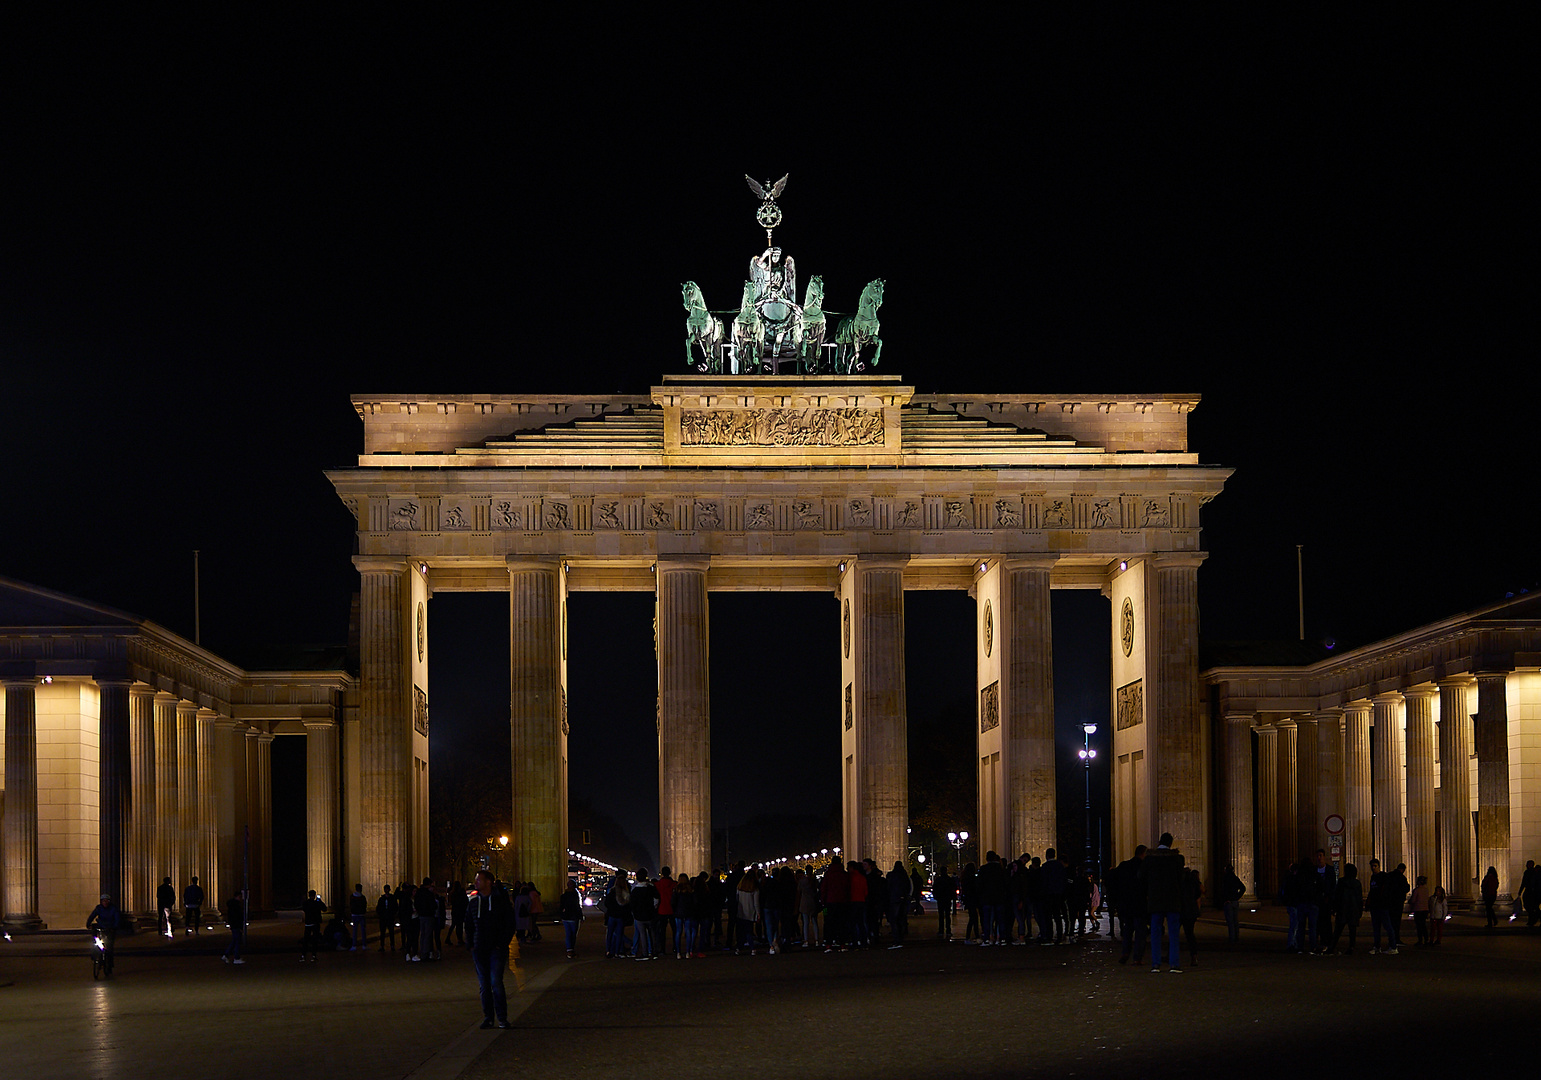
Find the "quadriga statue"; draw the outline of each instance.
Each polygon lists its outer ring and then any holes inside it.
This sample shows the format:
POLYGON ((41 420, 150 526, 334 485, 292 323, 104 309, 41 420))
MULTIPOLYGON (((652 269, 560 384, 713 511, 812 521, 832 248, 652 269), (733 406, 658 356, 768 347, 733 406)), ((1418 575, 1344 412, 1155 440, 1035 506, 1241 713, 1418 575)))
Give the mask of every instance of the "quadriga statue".
POLYGON ((733 319, 732 334, 739 374, 755 373, 759 368, 763 357, 765 342, 765 324, 755 305, 759 291, 754 281, 745 281, 739 314, 733 319))
POLYGON ((706 307, 702 293, 696 282, 690 281, 682 284, 683 303, 687 311, 687 339, 685 344, 687 367, 693 366, 700 372, 714 374, 722 373, 721 347, 724 338, 724 329, 721 319, 710 313, 706 307), (697 361, 692 352, 693 344, 701 349, 701 359, 697 361))
POLYGON ((869 343, 875 343, 877 347, 869 365, 874 367, 879 363, 882 345, 879 332, 878 308, 882 305, 884 285, 883 279, 876 279, 868 284, 861 293, 857 313, 842 320, 837 328, 835 341, 838 345, 836 364, 836 373, 851 374, 864 370, 868 365, 860 356, 862 348, 869 343))
POLYGON ((802 312, 803 320, 803 333, 799 354, 799 360, 804 374, 818 374, 821 346, 825 338, 826 320, 822 306, 823 298, 823 280, 821 275, 813 275, 809 281, 802 312))

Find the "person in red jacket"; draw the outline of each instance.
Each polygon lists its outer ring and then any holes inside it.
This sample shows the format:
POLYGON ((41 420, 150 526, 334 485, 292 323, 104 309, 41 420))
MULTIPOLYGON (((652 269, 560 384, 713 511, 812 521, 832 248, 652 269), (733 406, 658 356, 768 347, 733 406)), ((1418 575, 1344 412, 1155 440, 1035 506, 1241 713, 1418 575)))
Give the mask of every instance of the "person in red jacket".
POLYGON ((849 885, 849 876, 837 857, 827 868, 820 884, 820 898, 826 909, 825 932, 825 952, 843 951, 848 940, 846 916, 850 898, 849 885))
POLYGON ((658 946, 662 950, 664 931, 672 926, 673 953, 678 960, 680 953, 680 927, 673 904, 673 894, 675 886, 671 868, 666 865, 661 867, 659 880, 654 884, 659 896, 658 920, 660 928, 658 946))

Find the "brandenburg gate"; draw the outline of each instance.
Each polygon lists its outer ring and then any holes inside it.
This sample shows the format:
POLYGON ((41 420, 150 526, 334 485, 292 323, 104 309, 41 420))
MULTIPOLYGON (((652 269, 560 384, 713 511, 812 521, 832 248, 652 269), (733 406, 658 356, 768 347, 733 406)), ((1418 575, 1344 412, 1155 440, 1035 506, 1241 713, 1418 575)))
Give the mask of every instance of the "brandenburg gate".
POLYGON ((362 697, 356 747, 345 747, 345 836, 358 837, 347 881, 394 882, 428 873, 429 599, 441 591, 498 591, 509 595, 513 797, 512 874, 554 892, 565 878, 567 853, 567 595, 580 590, 645 590, 655 595, 661 860, 680 872, 711 867, 708 603, 712 591, 802 590, 828 593, 839 630, 841 685, 824 688, 829 724, 841 732, 844 850, 886 865, 904 857, 908 811, 904 610, 906 590, 965 589, 975 598, 979 850, 1040 852, 1055 842, 1055 757, 1050 590, 1095 588, 1111 598, 1114 842, 1119 856, 1166 830, 1207 875, 1210 751, 1198 676, 1196 579, 1201 561, 1200 508, 1220 492, 1231 470, 1201 464, 1187 443, 1195 395, 926 394, 848 361, 847 373, 780 375, 762 356, 754 374, 721 373, 722 362, 663 380, 646 395, 360 395, 351 399, 364 424, 364 451, 355 466, 327 473, 357 522, 357 567, 361 577, 362 697))

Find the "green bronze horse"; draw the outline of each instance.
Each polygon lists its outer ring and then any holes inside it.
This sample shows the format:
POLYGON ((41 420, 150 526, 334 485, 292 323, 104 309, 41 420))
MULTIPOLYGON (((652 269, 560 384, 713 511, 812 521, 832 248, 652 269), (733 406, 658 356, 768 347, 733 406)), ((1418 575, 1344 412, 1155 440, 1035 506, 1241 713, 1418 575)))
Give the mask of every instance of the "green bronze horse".
POLYGON ((851 374, 864 370, 869 365, 860 358, 862 348, 869 343, 876 343, 877 348, 870 362, 870 366, 878 366, 883 342, 878 335, 880 325, 876 313, 883 300, 884 279, 876 279, 868 284, 861 293, 857 313, 842 320, 836 330, 837 355, 835 367, 837 373, 851 374))
POLYGON ((724 338, 724 329, 721 319, 711 314, 706 307, 702 293, 696 283, 692 281, 682 284, 683 303, 687 311, 687 339, 685 345, 687 367, 694 367, 702 373, 720 374, 722 365, 720 346, 724 338), (702 356, 700 362, 696 361, 692 352, 692 344, 700 348, 702 356))
POLYGON ((732 337, 738 364, 738 374, 755 373, 760 368, 765 346, 766 326, 756 307, 758 289, 753 281, 745 281, 740 310, 732 324, 732 337))
POLYGON ((807 374, 818 374, 821 348, 826 333, 826 318, 822 308, 823 294, 823 281, 821 275, 813 275, 809 281, 803 307, 803 335, 799 350, 799 358, 803 372, 807 374))

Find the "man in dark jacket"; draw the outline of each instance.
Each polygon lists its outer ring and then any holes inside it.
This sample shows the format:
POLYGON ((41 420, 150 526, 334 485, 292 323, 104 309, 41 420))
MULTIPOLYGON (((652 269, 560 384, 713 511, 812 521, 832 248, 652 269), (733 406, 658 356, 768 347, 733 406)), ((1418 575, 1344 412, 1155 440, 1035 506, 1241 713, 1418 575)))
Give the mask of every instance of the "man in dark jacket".
POLYGON ((1004 865, 996 851, 987 851, 985 865, 979 870, 978 885, 983 916, 981 931, 981 945, 1002 944, 1004 925, 1009 903, 1009 884, 1004 865))
POLYGON ((200 934, 201 911, 205 898, 204 891, 198 882, 198 877, 193 875, 188 886, 184 889, 183 902, 185 911, 184 920, 184 929, 186 934, 200 934))
POLYGON ((309 952, 309 960, 315 963, 317 948, 321 937, 322 915, 327 909, 327 905, 318 897, 317 892, 313 889, 308 891, 308 895, 301 905, 304 928, 304 933, 302 938, 301 961, 305 962, 307 949, 309 952))
POLYGON ((484 1017, 481 1028, 509 1028, 504 980, 507 963, 509 942, 513 935, 513 910, 506 892, 486 870, 478 872, 475 879, 476 896, 469 902, 466 922, 473 962, 476 971, 484 1017))
POLYGON ((1182 876, 1185 860, 1181 853, 1172 847, 1173 839, 1170 833, 1163 833, 1155 850, 1147 853, 1141 868, 1146 906, 1149 913, 1152 957, 1152 972, 1160 972, 1160 937, 1164 925, 1168 938, 1168 961, 1170 973, 1180 973, 1179 938, 1182 903, 1182 876))
POLYGON ((933 880, 933 896, 937 906, 939 925, 938 936, 946 940, 951 940, 953 908, 957 893, 956 881, 948 872, 944 864, 939 867, 933 880))
POLYGON ((88 931, 93 931, 101 937, 103 953, 103 971, 109 978, 113 974, 115 937, 122 921, 120 913, 110 896, 104 894, 88 916, 85 926, 88 931))
POLYGON ((176 905, 176 891, 170 876, 166 876, 157 890, 157 905, 159 913, 161 932, 168 937, 173 936, 172 920, 176 905))
POLYGON ((392 894, 390 885, 386 884, 375 908, 379 930, 380 945, 379 952, 384 950, 389 937, 391 952, 396 950, 397 899, 392 894))
MULTIPOLYGON (((1055 849, 1049 848, 1045 854, 1041 874, 1040 885, 1049 925, 1048 930, 1052 930, 1052 943, 1064 944, 1066 932, 1066 902, 1068 882, 1066 864, 1058 858, 1055 849)), ((1040 944, 1050 944, 1049 936, 1041 934, 1039 940, 1040 944)))
POLYGON ((637 870, 637 880, 631 892, 631 910, 635 926, 635 960, 653 960, 659 955, 660 947, 657 931, 657 922, 660 899, 660 894, 651 881, 648 868, 642 867, 637 870))
POLYGON ((1112 873, 1118 899, 1122 946, 1119 964, 1127 963, 1132 956, 1137 965, 1143 957, 1144 944, 1148 929, 1146 918, 1144 884, 1141 871, 1147 851, 1145 845, 1137 845, 1133 858, 1121 862, 1112 873))

